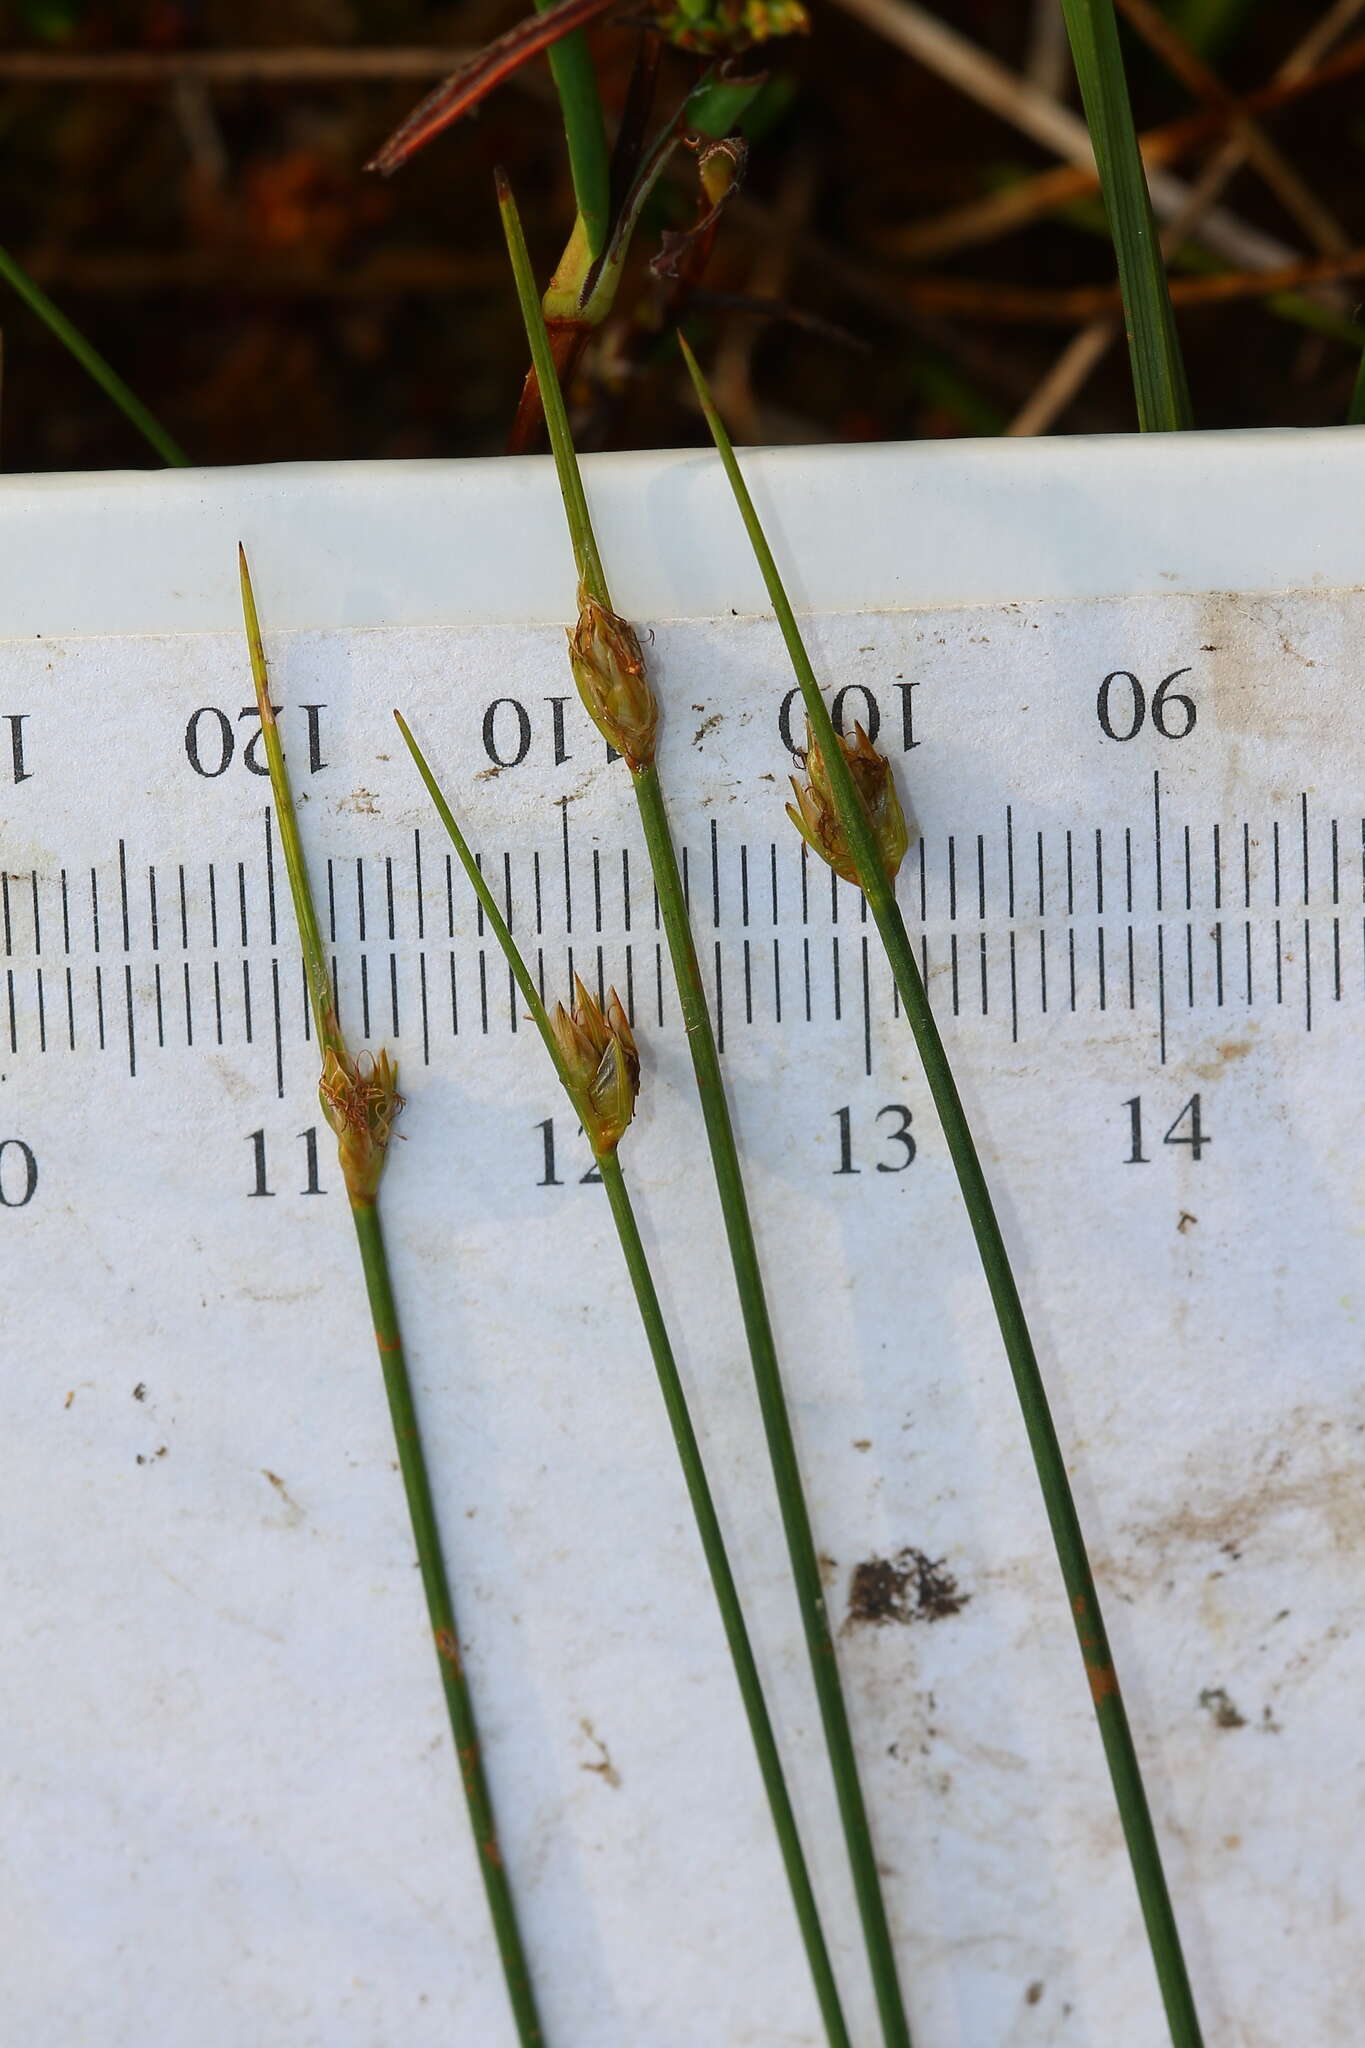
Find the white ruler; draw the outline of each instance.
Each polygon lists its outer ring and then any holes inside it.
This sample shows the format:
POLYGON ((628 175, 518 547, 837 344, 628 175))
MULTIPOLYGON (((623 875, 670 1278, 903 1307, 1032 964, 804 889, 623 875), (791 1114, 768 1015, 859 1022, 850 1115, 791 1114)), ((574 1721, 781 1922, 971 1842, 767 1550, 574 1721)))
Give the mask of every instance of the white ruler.
MULTIPOLYGON (((0 657, 0 1251, 4 1270, 8 2033, 49 2043, 501 2043, 509 2029, 443 1724, 330 1138, 320 1127, 299 962, 239 631, 232 543, 251 548, 282 720, 351 1042, 396 1048, 409 1101, 385 1203, 488 1761, 553 2042, 587 2048, 816 2043, 818 2029, 763 1800, 643 1345, 589 1161, 390 723, 400 704, 429 752, 548 995, 613 981, 632 1006, 647 1082, 626 1151, 777 1709, 858 2040, 876 2036, 684 1046, 628 787, 571 695, 560 630, 571 583, 548 471, 511 464, 57 481, 0 496, 11 630, 0 657)), ((1343 534, 1359 443, 1346 434, 768 457, 759 477, 806 589, 817 669, 892 756, 919 830, 899 886, 997 1193, 1101 1576, 1210 2040, 1348 2039, 1364 1888, 1351 1699, 1361 1676, 1361 1028, 1365 1015, 1365 766, 1356 699, 1365 617, 1343 534)), ((791 683, 709 459, 665 456, 589 472, 619 601, 653 631, 668 788, 724 1053, 919 2043, 1152 2043, 1160 2010, 1009 1379, 939 1133, 860 898, 804 859, 782 812, 791 683)))

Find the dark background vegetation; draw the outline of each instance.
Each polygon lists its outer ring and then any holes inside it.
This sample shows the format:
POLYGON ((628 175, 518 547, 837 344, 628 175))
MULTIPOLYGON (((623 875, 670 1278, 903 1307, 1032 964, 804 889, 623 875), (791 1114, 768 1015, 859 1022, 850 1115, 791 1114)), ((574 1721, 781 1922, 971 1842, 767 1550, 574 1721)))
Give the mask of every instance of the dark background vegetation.
MULTIPOLYGON (((386 52, 472 47, 525 13, 529 0, 159 0, 143 5, 21 0, 0 10, 0 240, 25 263, 202 463, 488 454, 501 448, 522 375, 523 349, 490 186, 496 161, 510 168, 538 262, 547 273, 572 219, 563 149, 543 62, 386 183, 362 171, 363 160, 434 81, 383 75, 386 52), (295 74, 252 82, 195 75, 115 82, 100 74, 105 52, 295 51, 295 74), (321 78, 317 52, 373 51, 374 77, 321 78), (14 75, 26 52, 62 60, 61 75, 14 75)), ((776 79, 741 201, 725 219, 692 325, 739 435, 771 441, 933 437, 1003 432, 1077 330, 1075 311, 1018 297, 1112 282, 1113 262, 1093 197, 1009 234, 917 260, 900 246, 907 230, 988 191, 1052 167, 1057 159, 830 0, 812 0, 813 34, 760 53, 776 79), (990 286, 963 310, 943 288, 962 280, 990 286), (732 307, 735 296, 779 300, 772 316, 732 307)), ((1177 308, 1198 423, 1210 427, 1335 424, 1344 418, 1360 355, 1351 339, 1365 284, 1348 257, 1365 239, 1365 69, 1267 115, 1266 127, 1334 223, 1344 273, 1290 310, 1252 296, 1177 308)), ((151 459, 132 430, 7 289, 0 297, 4 350, 0 461, 10 471, 138 466, 151 459)), ((589 446, 679 445, 702 438, 670 344, 647 333, 653 289, 644 264, 665 225, 692 217, 693 193, 684 164, 641 239, 619 315, 574 387, 577 417, 589 446)), ((1165 0, 1164 14, 1235 93, 1260 87, 1324 11, 1321 1, 1165 0)), ((933 0, 934 11, 983 52, 1076 106, 1071 70, 1049 55, 1055 0, 933 0)), ((1118 346, 1077 389, 1051 431, 1127 430, 1134 423, 1125 352, 1118 346)), ((1199 97, 1125 29, 1139 127, 1186 115, 1199 97)), ((1320 254, 1260 174, 1243 167, 1221 203, 1305 256, 1320 254)), ((637 31, 612 24, 594 34, 610 109, 620 106, 637 31)), ((672 56, 659 103, 670 107, 698 68, 672 56)), ((1174 167, 1193 179, 1218 143, 1205 140, 1174 167)), ((1365 11, 1336 47, 1365 32, 1365 11)))

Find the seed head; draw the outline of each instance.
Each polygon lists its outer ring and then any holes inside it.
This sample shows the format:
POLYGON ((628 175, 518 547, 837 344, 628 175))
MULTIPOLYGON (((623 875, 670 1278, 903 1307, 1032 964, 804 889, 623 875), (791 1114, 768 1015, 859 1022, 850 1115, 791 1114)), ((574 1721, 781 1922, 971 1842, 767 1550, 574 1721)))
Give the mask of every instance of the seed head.
POLYGON ((615 988, 609 991, 605 1012, 577 975, 572 1012, 557 1003, 550 1021, 561 1054, 583 1108, 585 1128, 596 1152, 614 1151, 632 1118, 640 1083, 640 1061, 630 1027, 615 988))
POLYGON ((357 1205, 374 1203, 382 1176, 394 1122, 404 1105, 397 1088, 397 1066, 384 1049, 374 1056, 365 1051, 356 1060, 330 1046, 325 1051, 319 1094, 323 1113, 337 1137, 340 1161, 349 1195, 357 1205))
MULTIPOLYGON (((860 723, 852 736, 838 740, 869 815, 887 876, 893 881, 908 849, 909 836, 889 760, 875 749, 860 723)), ((787 814, 810 847, 844 880, 858 885, 857 870, 834 805, 825 763, 808 723, 805 759, 806 785, 791 777, 796 804, 786 806, 787 814)))
POLYGON ((667 39, 677 46, 709 56, 735 54, 774 36, 807 32, 810 18, 800 0, 664 0, 658 11, 658 26, 667 39))
POLYGON ((580 584, 578 625, 568 634, 571 669, 582 700, 599 731, 635 770, 653 761, 659 709, 647 676, 639 639, 630 624, 605 606, 580 584))

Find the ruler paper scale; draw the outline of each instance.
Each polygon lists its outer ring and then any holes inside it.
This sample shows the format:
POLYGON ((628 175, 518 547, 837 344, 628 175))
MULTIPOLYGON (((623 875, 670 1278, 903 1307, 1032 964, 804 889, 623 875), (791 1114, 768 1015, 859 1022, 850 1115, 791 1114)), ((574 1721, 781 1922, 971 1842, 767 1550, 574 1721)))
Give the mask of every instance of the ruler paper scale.
MULTIPOLYGON (((647 1079, 627 1159, 768 1679, 858 2040, 874 2025, 662 935, 627 783, 572 696, 559 622, 572 593, 550 472, 535 462, 12 484, 0 492, 9 612, 0 659, 0 1250, 6 1361, 0 1520, 9 1567, 3 1718, 16 1743, 0 1900, 14 1933, 13 2031, 47 2042, 501 2043, 508 2029, 442 1725, 329 1134, 320 1126, 310 1020, 235 606, 235 540, 247 542, 343 1020, 353 1045, 397 1049, 407 1098, 385 1208, 492 1780, 554 2040, 578 2048, 806 2047, 819 2039, 762 1798, 649 1370, 591 1163, 390 720, 399 705, 430 755, 548 999, 615 982, 634 1017, 647 1079), (77 577, 72 549, 116 521, 119 558, 77 577), (517 578, 495 536, 523 537, 517 578)), ((1210 2040, 1350 2039, 1359 2002, 1342 1950, 1365 1909, 1356 1734, 1340 1707, 1365 1677, 1358 1556, 1365 1529, 1360 1038, 1365 997, 1365 581, 1347 543, 1359 437, 1269 435, 998 449, 837 451, 755 459, 762 508, 795 569, 818 673, 890 754, 917 831, 897 887, 995 1188, 1097 1560, 1210 2040)), ((652 638, 668 793, 734 1106, 918 2042, 1146 2048, 1160 2012, 1013 1394, 941 1136, 861 897, 805 856, 782 811, 800 717, 710 458, 670 456, 589 466, 614 588, 652 638)))

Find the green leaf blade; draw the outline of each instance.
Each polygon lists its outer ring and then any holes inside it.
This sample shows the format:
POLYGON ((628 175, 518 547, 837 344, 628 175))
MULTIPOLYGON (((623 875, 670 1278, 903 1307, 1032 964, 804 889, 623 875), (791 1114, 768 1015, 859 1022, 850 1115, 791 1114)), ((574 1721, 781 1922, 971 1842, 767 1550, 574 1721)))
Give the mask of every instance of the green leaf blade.
POLYGON ((1140 430, 1181 431, 1193 425, 1189 395, 1166 277, 1131 108, 1113 0, 1061 0, 1117 261, 1140 430))

